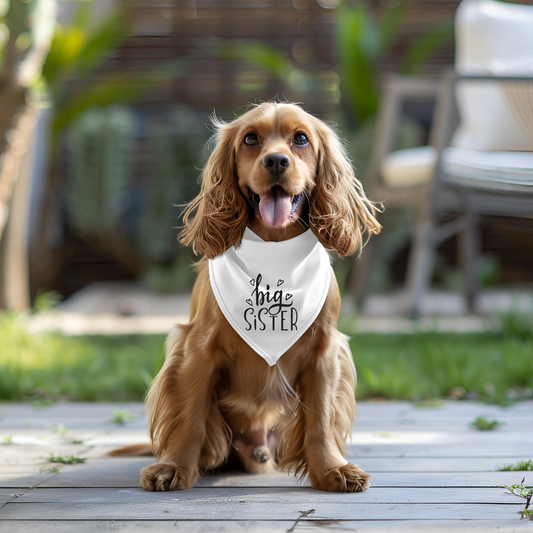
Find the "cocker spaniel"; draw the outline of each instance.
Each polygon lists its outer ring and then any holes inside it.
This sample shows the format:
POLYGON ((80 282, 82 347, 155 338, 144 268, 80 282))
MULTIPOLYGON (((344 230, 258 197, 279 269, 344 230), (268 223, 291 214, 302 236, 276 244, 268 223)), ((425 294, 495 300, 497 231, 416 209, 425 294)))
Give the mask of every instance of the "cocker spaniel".
POLYGON ((150 444, 158 462, 141 469, 141 486, 148 491, 189 489, 201 473, 221 466, 234 456, 248 472, 271 472, 281 467, 302 476, 307 473, 314 489, 345 492, 363 491, 370 486, 370 475, 343 458, 345 440, 351 433, 356 408, 354 396, 356 374, 347 338, 336 330, 341 301, 335 275, 329 276, 322 307, 310 325, 272 367, 235 331, 217 302, 210 280, 209 261, 240 245, 246 229, 260 241, 281 242, 311 231, 324 248, 345 257, 361 249, 364 231, 374 235, 382 229, 374 217, 376 208, 366 197, 338 137, 330 127, 294 104, 267 102, 254 107, 228 124, 215 118, 214 149, 202 173, 201 193, 186 208, 180 240, 203 256, 197 265, 197 278, 192 294, 189 323, 176 326, 167 338, 165 363, 152 385, 148 395, 150 444))

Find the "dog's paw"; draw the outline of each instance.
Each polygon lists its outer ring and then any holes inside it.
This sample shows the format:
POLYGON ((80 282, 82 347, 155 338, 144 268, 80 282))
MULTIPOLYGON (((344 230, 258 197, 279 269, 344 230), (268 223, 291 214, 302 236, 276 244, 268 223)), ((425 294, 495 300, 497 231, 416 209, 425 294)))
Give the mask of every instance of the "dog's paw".
POLYGON ((365 490, 370 487, 370 481, 371 475, 367 474, 361 469, 351 463, 347 463, 346 465, 333 469, 326 473, 323 478, 312 483, 314 488, 321 490, 333 492, 360 492, 365 490))
POLYGON ((191 475, 188 471, 172 462, 158 462, 141 469, 140 475, 141 477, 141 486, 144 490, 151 491, 162 491, 183 490, 191 487, 195 480, 195 476, 191 475))

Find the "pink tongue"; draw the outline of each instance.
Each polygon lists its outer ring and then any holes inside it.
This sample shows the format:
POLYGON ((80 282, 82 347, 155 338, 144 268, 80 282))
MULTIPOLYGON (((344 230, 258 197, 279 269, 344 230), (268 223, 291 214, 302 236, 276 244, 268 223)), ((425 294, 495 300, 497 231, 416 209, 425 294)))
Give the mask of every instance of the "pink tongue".
POLYGON ((269 226, 280 226, 289 218, 292 205, 291 198, 281 187, 275 186, 267 193, 260 196, 259 208, 262 219, 269 226))

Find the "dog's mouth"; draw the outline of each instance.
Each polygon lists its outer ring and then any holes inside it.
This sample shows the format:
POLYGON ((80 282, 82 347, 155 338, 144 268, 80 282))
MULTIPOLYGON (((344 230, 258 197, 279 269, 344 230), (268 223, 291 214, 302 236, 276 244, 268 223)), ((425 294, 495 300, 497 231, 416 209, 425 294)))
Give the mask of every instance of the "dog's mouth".
POLYGON ((281 186, 276 185, 267 192, 259 196, 249 188, 249 197, 256 214, 259 214, 265 224, 272 227, 281 226, 286 222, 298 216, 305 196, 304 191, 293 196, 289 195, 281 186))

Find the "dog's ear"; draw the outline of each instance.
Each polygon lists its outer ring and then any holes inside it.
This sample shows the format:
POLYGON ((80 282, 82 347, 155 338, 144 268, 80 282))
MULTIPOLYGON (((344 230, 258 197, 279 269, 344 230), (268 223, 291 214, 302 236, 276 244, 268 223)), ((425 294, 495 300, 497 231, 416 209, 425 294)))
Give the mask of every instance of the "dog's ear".
POLYGON ((319 142, 319 156, 317 172, 317 182, 310 199, 310 225, 313 232, 326 248, 334 250, 342 257, 350 255, 362 248, 365 229, 370 234, 378 234, 381 230, 381 226, 375 218, 375 213, 381 209, 367 199, 360 183, 355 176, 355 172, 348 158, 344 147, 334 131, 321 121, 317 126, 319 142))
POLYGON ((201 190, 199 194, 187 207, 183 215, 184 227, 179 236, 179 241, 188 246, 192 245, 194 252, 213 258, 223 253, 232 246, 240 243, 248 221, 249 215, 248 205, 237 184, 235 169, 234 138, 235 126, 217 121, 213 121, 217 131, 214 137, 215 147, 201 174, 201 190))

